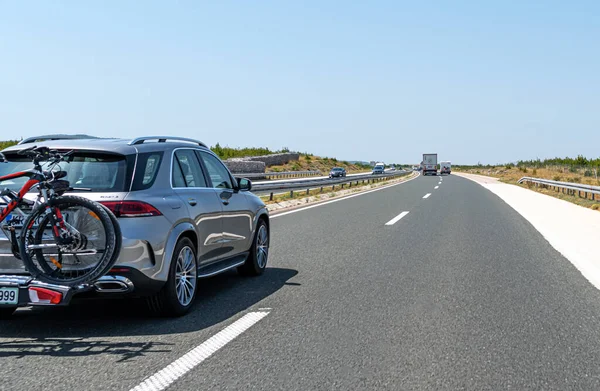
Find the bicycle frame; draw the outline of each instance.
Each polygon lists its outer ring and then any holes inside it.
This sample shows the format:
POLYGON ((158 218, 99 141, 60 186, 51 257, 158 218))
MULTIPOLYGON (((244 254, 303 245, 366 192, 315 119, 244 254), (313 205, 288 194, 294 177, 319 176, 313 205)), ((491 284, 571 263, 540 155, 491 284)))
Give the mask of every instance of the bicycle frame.
POLYGON ((23 200, 25 195, 33 188, 46 179, 42 172, 36 168, 28 170, 14 173, 0 177, 0 182, 23 177, 29 178, 17 194, 17 198, 10 201, 4 209, 0 211, 0 222, 3 222, 10 213, 14 211, 23 200))

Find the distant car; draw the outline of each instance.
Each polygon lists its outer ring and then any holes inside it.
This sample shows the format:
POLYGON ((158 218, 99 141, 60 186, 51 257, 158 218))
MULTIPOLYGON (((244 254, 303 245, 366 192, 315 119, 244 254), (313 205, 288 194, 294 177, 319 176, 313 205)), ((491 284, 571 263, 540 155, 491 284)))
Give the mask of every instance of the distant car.
POLYGON ((445 174, 450 175, 451 173, 451 162, 449 161, 444 161, 440 163, 440 174, 445 174))
POLYGON ((379 174, 383 174, 385 171, 385 166, 382 164, 376 164, 373 169, 372 174, 374 175, 379 174))
POLYGON ((329 176, 330 178, 337 177, 346 177, 346 173, 347 174, 345 169, 341 167, 335 167, 330 171, 329 176))

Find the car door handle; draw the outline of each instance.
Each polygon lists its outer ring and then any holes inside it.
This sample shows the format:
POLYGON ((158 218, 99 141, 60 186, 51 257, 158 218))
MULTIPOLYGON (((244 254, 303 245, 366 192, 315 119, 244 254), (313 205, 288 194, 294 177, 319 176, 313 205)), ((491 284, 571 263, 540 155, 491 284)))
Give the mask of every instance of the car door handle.
POLYGON ((192 206, 198 205, 197 204, 197 200, 193 198, 189 198, 188 201, 188 203, 192 206))
POLYGON ((221 200, 224 205, 228 205, 232 196, 233 196, 233 193, 229 191, 224 191, 219 194, 221 200))

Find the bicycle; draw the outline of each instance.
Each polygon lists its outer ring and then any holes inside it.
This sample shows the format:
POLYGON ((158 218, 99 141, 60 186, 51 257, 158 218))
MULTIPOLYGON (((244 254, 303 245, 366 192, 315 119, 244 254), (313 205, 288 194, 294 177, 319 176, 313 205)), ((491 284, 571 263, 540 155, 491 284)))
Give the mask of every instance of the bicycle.
MULTIPOLYGON (((67 159, 74 151, 63 153, 44 147, 33 146, 17 153, 32 159, 34 168, 0 177, 0 182, 25 177, 29 178, 18 192, 6 188, 0 192, 0 196, 9 203, 0 212, 0 224, 10 241, 14 256, 20 259, 32 277, 45 283, 72 286, 90 284, 108 272, 118 257, 121 246, 121 232, 117 219, 107 208, 100 204, 82 197, 62 194, 72 189, 69 182, 63 179, 68 173, 59 169, 62 162, 68 163, 67 159), (39 191, 34 201, 26 199, 25 195, 35 188, 39 191), (41 162, 49 162, 46 170, 42 170, 41 162), (22 211, 31 207, 31 213, 27 214, 22 211)), ((5 157, 0 153, 0 161, 6 161, 5 157)))

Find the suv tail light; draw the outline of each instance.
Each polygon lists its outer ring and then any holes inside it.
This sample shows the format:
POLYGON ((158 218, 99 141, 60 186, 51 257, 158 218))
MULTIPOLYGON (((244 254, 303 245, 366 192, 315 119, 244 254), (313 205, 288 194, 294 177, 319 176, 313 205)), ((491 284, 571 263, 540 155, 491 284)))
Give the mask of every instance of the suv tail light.
POLYGON ((105 202, 99 202, 112 211, 117 218, 146 217, 155 216, 159 216, 163 214, 153 206, 147 203, 140 201, 107 201, 105 202))
POLYGON ((29 290, 30 301, 33 303, 46 304, 60 304, 62 297, 62 293, 54 291, 49 289, 38 287, 30 287, 29 290))

